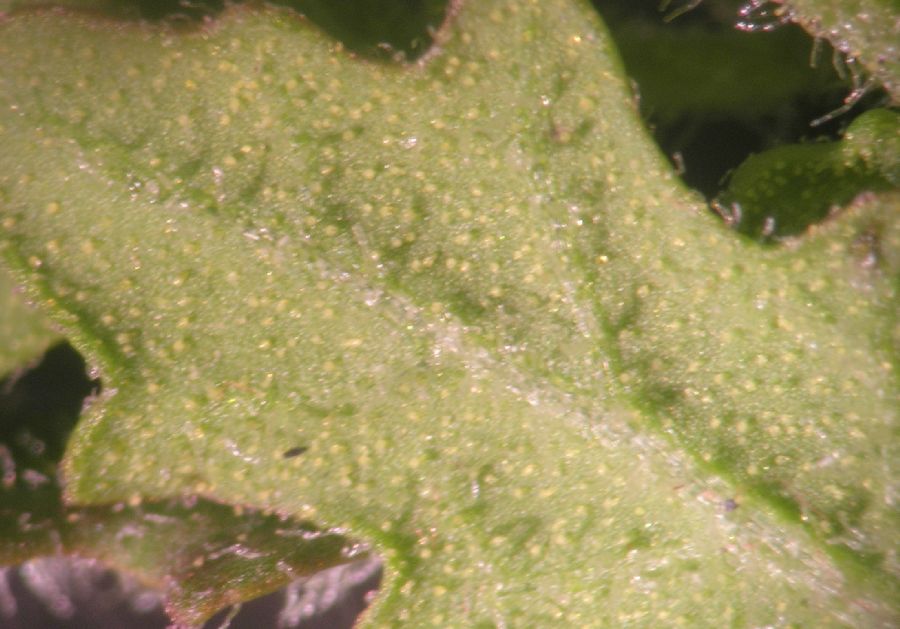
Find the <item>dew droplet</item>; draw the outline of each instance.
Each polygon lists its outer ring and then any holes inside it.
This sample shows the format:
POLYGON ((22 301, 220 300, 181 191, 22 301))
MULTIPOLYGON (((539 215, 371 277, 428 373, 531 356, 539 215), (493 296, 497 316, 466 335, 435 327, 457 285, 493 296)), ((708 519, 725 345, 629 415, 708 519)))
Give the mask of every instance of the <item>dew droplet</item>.
POLYGON ((736 24, 737 29, 748 32, 770 32, 790 22, 794 15, 790 8, 780 3, 769 0, 750 0, 741 6, 738 12, 740 18, 736 24))

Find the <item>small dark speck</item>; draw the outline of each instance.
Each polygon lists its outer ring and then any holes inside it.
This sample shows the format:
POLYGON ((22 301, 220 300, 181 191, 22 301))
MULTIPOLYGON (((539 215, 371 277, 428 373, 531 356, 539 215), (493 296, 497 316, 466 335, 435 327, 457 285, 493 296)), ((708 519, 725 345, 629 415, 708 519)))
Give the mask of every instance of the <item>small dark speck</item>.
POLYGON ((733 498, 727 498, 723 503, 724 510, 727 512, 731 512, 738 508, 738 504, 733 498))
POLYGON ((309 447, 303 446, 296 446, 298 447, 293 447, 287 450, 283 453, 283 458, 287 459, 295 457, 300 455, 307 451, 309 447))
POLYGON ((94 584, 99 591, 110 590, 118 584, 118 578, 116 573, 112 570, 105 570, 96 577, 94 584))

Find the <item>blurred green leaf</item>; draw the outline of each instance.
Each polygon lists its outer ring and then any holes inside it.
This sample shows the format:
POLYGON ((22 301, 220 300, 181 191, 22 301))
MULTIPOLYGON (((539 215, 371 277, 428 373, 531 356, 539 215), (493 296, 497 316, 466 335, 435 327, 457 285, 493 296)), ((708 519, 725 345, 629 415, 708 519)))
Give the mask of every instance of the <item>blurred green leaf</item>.
POLYGON ((782 146, 748 158, 731 176, 729 186, 718 201, 721 211, 728 215, 739 231, 761 239, 770 239, 796 235, 824 219, 831 213, 841 211, 857 194, 894 190, 900 187, 900 114, 889 110, 873 110, 858 117, 847 130, 845 140, 838 142, 820 142, 782 146))
POLYGON ((699 26, 676 28, 674 24, 627 20, 616 27, 615 36, 629 72, 639 85, 642 103, 649 117, 659 124, 669 124, 687 115, 728 116, 748 119, 795 104, 799 98, 819 99, 845 87, 833 73, 830 59, 821 61, 811 68, 809 40, 801 30, 786 28, 769 33, 742 33, 735 30, 714 30, 699 26))

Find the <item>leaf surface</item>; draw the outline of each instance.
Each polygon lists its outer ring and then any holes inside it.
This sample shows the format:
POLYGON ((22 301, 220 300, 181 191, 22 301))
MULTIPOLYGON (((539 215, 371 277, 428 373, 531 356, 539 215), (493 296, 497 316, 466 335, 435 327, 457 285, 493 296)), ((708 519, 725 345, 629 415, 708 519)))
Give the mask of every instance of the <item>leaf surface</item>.
POLYGON ((861 115, 849 126, 842 141, 836 142, 820 141, 806 144, 784 145, 750 157, 730 176, 728 188, 718 199, 725 213, 729 213, 740 231, 761 239, 800 235, 808 226, 822 221, 831 213, 840 211, 859 194, 895 190, 900 186, 900 113, 880 108, 861 115))
POLYGON ((900 2, 896 0, 788 0, 781 2, 789 8, 794 19, 813 35, 829 40, 835 48, 848 55, 851 64, 860 63, 867 73, 877 78, 891 95, 895 103, 900 97, 900 49, 897 44, 900 39, 900 2))
MULTIPOLYGON (((67 439, 85 398, 95 393, 96 384, 84 375, 84 360, 67 344, 56 344, 39 363, 14 371, 0 383, 0 564, 6 566, 48 555, 58 557, 63 555, 102 561, 106 566, 129 572, 149 587, 164 593, 170 617, 181 624, 196 624, 226 606, 258 596, 314 571, 366 558, 368 549, 334 530, 322 530, 307 522, 189 497, 143 502, 136 500, 84 507, 63 505, 57 467, 67 439)), ((29 606, 19 604, 15 587, 4 610, 10 622, 21 621, 29 606)))
POLYGON ((610 40, 592 11, 576 2, 496 1, 466 4, 425 62, 407 67, 360 60, 286 10, 235 7, 198 33, 39 12, 19 15, 0 26, 1 195, 6 259, 102 374, 109 392, 77 426, 65 464, 68 499, 91 504, 193 493, 317 522, 372 541, 387 561, 387 583, 369 621, 418 625, 639 625, 888 624, 895 620, 897 511, 890 500, 896 413, 898 195, 867 196, 793 246, 766 250, 726 229, 680 186, 642 128, 610 40))
POLYGON ((0 310, 3 314, 0 320, 0 377, 7 376, 14 370, 37 358, 57 339, 57 335, 52 332, 46 320, 24 303, 21 295, 17 293, 14 281, 5 270, 0 270, 0 310))

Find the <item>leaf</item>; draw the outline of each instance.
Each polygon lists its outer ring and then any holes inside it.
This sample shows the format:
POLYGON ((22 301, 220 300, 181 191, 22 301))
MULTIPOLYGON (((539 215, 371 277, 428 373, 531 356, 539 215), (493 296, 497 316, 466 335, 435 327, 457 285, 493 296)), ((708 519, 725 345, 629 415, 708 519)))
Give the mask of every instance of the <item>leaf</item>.
POLYGON ((314 521, 370 541, 387 561, 386 584, 368 619, 373 625, 643 625, 890 624, 897 620, 896 510, 889 498, 896 417, 898 196, 869 196, 792 247, 764 249, 724 228, 679 184, 641 126, 617 59, 595 14, 576 2, 493 1, 466 4, 424 63, 402 66, 360 60, 285 10, 230 8, 212 25, 187 35, 162 26, 105 22, 74 14, 21 14, 0 28, 1 184, 7 260, 100 372, 109 392, 78 425, 65 461, 68 500, 94 504, 192 493, 314 521))
POLYGON ((858 60, 867 71, 883 84, 895 102, 900 98, 900 56, 897 49, 897 42, 900 37, 900 21, 896 18, 900 12, 900 3, 896 0, 778 0, 788 7, 793 19, 815 36, 829 40, 835 48, 848 55, 852 63, 858 60))
POLYGON ((0 269, 0 310, 3 314, 0 318, 0 367, 0 376, 6 375, 15 369, 35 359, 52 344, 57 337, 50 329, 45 319, 26 306, 20 296, 15 293, 13 281, 5 270, 0 269))
POLYGON ((900 184, 900 114, 887 110, 874 110, 861 115, 848 127, 845 139, 840 142, 822 142, 782 146, 750 157, 732 174, 728 188, 718 202, 732 216, 739 231, 761 238, 780 237, 800 234, 810 225, 821 221, 831 212, 839 210, 851 202, 856 195, 866 192, 896 190, 900 184))
MULTIPOLYGON (((374 58, 417 57, 424 53, 432 43, 431 34, 440 27, 447 9, 448 0, 354 0, 350 3, 336 3, 325 0, 273 0, 272 5, 289 7, 306 16, 354 52, 374 58), (353 13, 353 19, 347 19, 348 13, 353 13)), ((120 19, 166 21, 173 25, 192 25, 217 16, 225 7, 243 3, 247 0, 234 0, 227 3, 221 0, 53 0, 0 0, 0 15, 5 12, 14 13, 49 7, 86 10, 101 15, 120 19)))
POLYGON ((259 595, 315 570, 349 562, 366 555, 366 548, 352 542, 338 532, 319 530, 310 523, 192 498, 141 503, 136 499, 110 505, 71 507, 63 506, 56 468, 67 436, 93 384, 84 375, 84 362, 70 347, 60 344, 49 351, 38 366, 0 383, 0 466, 0 562, 7 564, 23 562, 37 556, 66 554, 95 559, 133 573, 144 583, 166 593, 170 615, 181 623, 197 623, 225 606, 259 595))
POLYGON ((313 526, 251 511, 234 511, 229 507, 206 501, 181 502, 172 500, 130 506, 119 504, 111 506, 65 509, 55 505, 51 494, 58 489, 51 486, 37 492, 24 486, 16 490, 0 490, 0 513, 3 517, 1 553, 5 560, 20 561, 38 554, 49 555, 64 553, 99 559, 108 565, 138 575, 145 584, 165 592, 167 612, 180 624, 199 624, 222 608, 269 592, 301 576, 363 556, 338 532, 318 530, 313 526))

